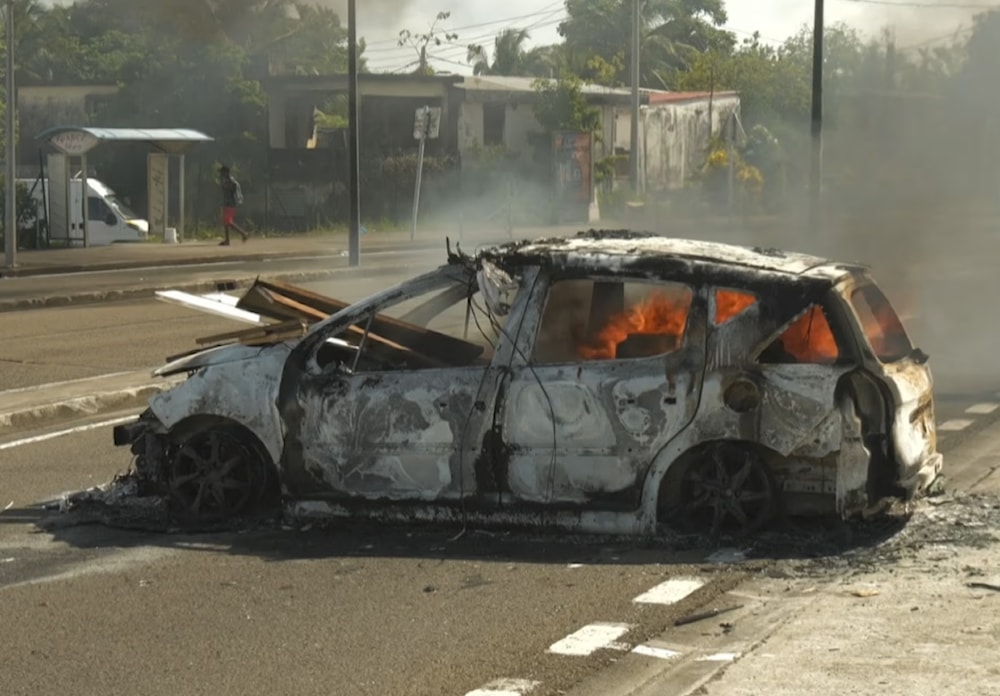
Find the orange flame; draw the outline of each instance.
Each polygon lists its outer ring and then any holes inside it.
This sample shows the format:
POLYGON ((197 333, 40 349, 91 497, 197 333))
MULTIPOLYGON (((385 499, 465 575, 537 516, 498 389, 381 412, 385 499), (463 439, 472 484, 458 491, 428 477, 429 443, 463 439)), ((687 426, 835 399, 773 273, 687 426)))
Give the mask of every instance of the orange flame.
POLYGON ((802 363, 827 364, 835 362, 839 356, 839 352, 834 335, 824 312, 818 305, 814 306, 786 329, 781 338, 785 351, 792 355, 795 359, 802 363))
POLYGON ((720 289, 715 292, 716 307, 715 320, 715 325, 720 326, 735 317, 754 304, 757 300, 756 296, 752 293, 737 290, 725 289, 720 289))
POLYGON ((613 316, 595 337, 590 345, 579 348, 579 355, 586 360, 608 360, 616 358, 619 345, 633 335, 665 335, 680 339, 685 332, 692 296, 689 290, 677 296, 672 296, 659 292, 650 295, 642 301, 613 316))

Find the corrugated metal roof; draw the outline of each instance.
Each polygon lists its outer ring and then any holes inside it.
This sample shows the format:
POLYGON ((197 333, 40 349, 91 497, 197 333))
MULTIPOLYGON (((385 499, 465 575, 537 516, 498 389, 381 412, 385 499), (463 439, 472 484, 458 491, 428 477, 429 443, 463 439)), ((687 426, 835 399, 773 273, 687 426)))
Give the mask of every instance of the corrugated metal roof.
POLYGON ((198 131, 187 129, 177 129, 103 128, 67 126, 49 129, 36 137, 40 140, 48 140, 61 133, 70 132, 77 132, 86 133, 102 141, 132 141, 161 143, 170 142, 206 142, 214 139, 198 131))
MULTIPOLYGON (((485 76, 467 76, 457 87, 471 91, 497 91, 520 92, 535 92, 535 84, 539 78, 526 77, 483 75, 485 76)), ((581 93, 588 95, 609 95, 628 97, 631 91, 627 89, 613 88, 591 84, 582 84, 581 93)))
POLYGON ((648 92, 650 105, 694 101, 706 101, 715 98, 719 99, 726 98, 739 97, 739 93, 734 91, 697 91, 681 92, 652 90, 648 92))

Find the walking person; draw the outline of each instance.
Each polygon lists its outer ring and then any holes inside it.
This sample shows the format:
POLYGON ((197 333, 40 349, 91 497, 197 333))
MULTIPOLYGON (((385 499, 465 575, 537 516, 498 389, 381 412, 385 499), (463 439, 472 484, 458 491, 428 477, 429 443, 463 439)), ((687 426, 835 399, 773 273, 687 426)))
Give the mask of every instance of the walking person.
POLYGON ((219 172, 222 197, 222 220, 225 238, 219 245, 230 246, 230 230, 233 229, 241 235, 242 241, 246 242, 249 236, 235 221, 237 207, 243 203, 243 197, 240 184, 232 177, 229 166, 221 166, 219 172))

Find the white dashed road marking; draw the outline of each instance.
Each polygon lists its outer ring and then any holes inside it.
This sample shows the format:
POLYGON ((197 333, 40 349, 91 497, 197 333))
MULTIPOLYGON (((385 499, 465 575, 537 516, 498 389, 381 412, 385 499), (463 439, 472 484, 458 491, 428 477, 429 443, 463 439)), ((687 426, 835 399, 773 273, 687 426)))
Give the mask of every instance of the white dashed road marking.
POLYGON ((548 651, 550 653, 575 656, 588 656, 600 649, 617 648, 616 641, 633 627, 629 624, 617 623, 593 623, 582 628, 550 646, 548 651))
POLYGON ((530 692, 539 685, 539 682, 521 679, 497 679, 483 687, 467 693, 466 696, 524 696, 530 692))
POLYGON ((647 645, 640 645, 632 650, 632 653, 659 659, 671 659, 680 656, 682 653, 664 648, 660 648, 647 645))
POLYGON ((994 403, 979 403, 981 404, 976 404, 966 409, 966 413, 974 415, 987 415, 991 414, 999 408, 1000 408, 1000 404, 994 403))
POLYGON ((946 432, 953 431, 959 431, 964 429, 971 425, 974 421, 965 419, 955 419, 953 420, 945 421, 938 426, 937 430, 946 432))
POLYGON ((675 578, 667 581, 656 586, 635 598, 634 602, 638 603, 667 605, 677 603, 704 585, 704 581, 697 578, 675 578))
POLYGON ((699 658, 697 662, 731 662, 736 660, 741 655, 738 653, 718 653, 699 658))

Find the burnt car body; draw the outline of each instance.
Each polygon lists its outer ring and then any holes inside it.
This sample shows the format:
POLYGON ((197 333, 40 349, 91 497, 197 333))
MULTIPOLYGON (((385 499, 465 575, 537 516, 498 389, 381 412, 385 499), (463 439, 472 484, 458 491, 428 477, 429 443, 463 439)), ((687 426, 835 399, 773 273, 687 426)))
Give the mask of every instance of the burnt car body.
POLYGON ((571 238, 515 243, 468 255, 450 253, 447 265, 337 311, 309 328, 301 338, 254 346, 225 346, 183 357, 158 370, 161 375, 188 373, 187 380, 153 398, 139 422, 116 429, 116 444, 132 446, 142 494, 165 496, 178 517, 226 516, 279 500, 298 517, 354 515, 403 520, 454 520, 511 525, 539 525, 613 534, 654 534, 661 523, 698 529, 755 528, 780 513, 853 515, 871 511, 886 499, 907 499, 926 490, 942 471, 936 441, 931 371, 866 268, 793 253, 627 233, 594 231, 571 238))

